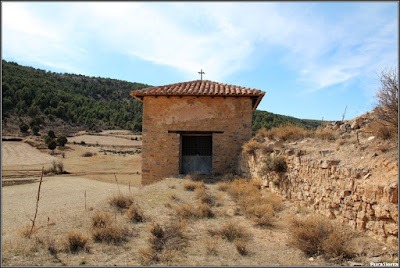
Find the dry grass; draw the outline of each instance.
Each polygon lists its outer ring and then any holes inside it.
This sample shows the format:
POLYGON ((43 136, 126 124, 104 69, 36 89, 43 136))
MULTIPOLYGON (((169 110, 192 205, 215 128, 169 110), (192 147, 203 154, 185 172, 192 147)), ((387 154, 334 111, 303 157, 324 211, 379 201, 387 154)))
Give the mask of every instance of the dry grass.
POLYGON ((129 240, 128 239, 132 234, 127 227, 119 225, 118 225, 114 223, 105 227, 99 228, 93 228, 92 231, 92 236, 95 242, 105 242, 109 244, 113 244, 117 245, 121 243, 122 242, 129 240))
POLYGON ((206 236, 203 241, 203 244, 207 255, 214 255, 214 256, 218 255, 218 248, 221 243, 221 239, 217 237, 214 237, 206 236))
POLYGON ((60 161, 57 162, 55 161, 52 162, 52 167, 49 168, 44 170, 44 174, 63 174, 64 172, 64 166, 62 162, 60 161))
POLYGON ((144 221, 144 217, 143 213, 138 207, 135 203, 133 203, 126 212, 125 214, 128 219, 132 222, 135 223, 139 222, 143 222, 144 221))
POLYGON ((204 187, 200 188, 197 188, 195 191, 196 198, 201 202, 209 205, 212 206, 215 204, 215 197, 209 194, 204 187))
POLYGON ((134 202, 135 201, 133 197, 131 196, 119 194, 110 199, 109 204, 119 209, 128 209, 134 202))
POLYGON ((298 248, 308 255, 310 256, 322 254, 327 257, 336 257, 347 258, 353 256, 350 245, 351 241, 351 236, 338 226, 335 225, 327 219, 321 216, 311 215, 305 218, 293 217, 290 222, 290 226, 289 230, 290 234, 290 243, 298 248))
POLYGON ((314 134, 316 138, 323 140, 327 140, 332 141, 336 140, 338 136, 338 134, 332 130, 328 128, 321 128, 319 127, 315 132, 314 134))
POLYGON ((394 138, 396 138, 398 134, 396 129, 392 127, 385 125, 381 122, 377 121, 374 121, 365 128, 365 129, 367 133, 371 133, 375 136, 379 138, 384 140, 388 140, 394 138))
POLYGON ((150 247, 143 249, 139 249, 140 261, 142 265, 148 265, 162 261, 167 263, 178 254, 179 251, 187 245, 187 238, 185 234, 185 230, 187 223, 182 220, 174 220, 164 228, 157 223, 153 223, 148 226, 148 230, 150 234, 150 237, 148 241, 150 247))
POLYGON ((285 157, 281 156, 276 156, 270 157, 272 156, 266 156, 263 161, 263 165, 264 165, 261 170, 262 174, 266 174, 271 172, 282 173, 286 172, 287 170, 287 163, 285 157))
POLYGON ((106 212, 101 213, 97 213, 93 216, 91 220, 92 224, 92 236, 95 242, 104 242, 108 243, 117 244, 127 240, 132 234, 127 227, 116 223, 113 219, 111 214, 106 212))
POLYGON ((184 189, 188 191, 193 191, 199 188, 201 188, 205 187, 203 181, 188 181, 183 184, 184 189))
POLYGON ((242 146, 243 152, 250 155, 255 155, 256 151, 261 147, 261 144, 255 140, 254 139, 250 139, 250 141, 246 143, 242 146))
POLYGON ((217 234, 218 234, 223 238, 231 242, 238 239, 241 240, 248 240, 250 237, 250 235, 244 227, 237 222, 232 220, 229 220, 224 222, 219 230, 217 230, 217 234))
POLYGON ((175 192, 168 192, 167 195, 168 199, 175 201, 179 201, 180 200, 176 194, 175 192))
POLYGON ((82 154, 82 157, 91 157, 97 154, 90 152, 86 152, 82 154))
POLYGON ((271 193, 266 194, 265 196, 261 196, 260 188, 252 181, 247 181, 244 179, 239 179, 232 182, 227 191, 236 201, 239 206, 245 211, 246 216, 254 221, 257 225, 262 226, 272 226, 275 221, 275 212, 283 210, 283 204, 279 196, 275 194, 271 193))
POLYGON ((258 189, 261 189, 262 187, 263 182, 262 181, 260 178, 252 178, 250 181, 250 183, 258 189))
POLYGON ((229 187, 230 183, 226 182, 218 182, 217 185, 217 189, 221 191, 227 191, 227 190, 229 187))
POLYGON ((110 225, 113 221, 112 215, 110 213, 106 212, 96 212, 91 219, 91 226, 94 228, 102 228, 110 225))
POLYGON ((248 248, 248 244, 246 240, 241 239, 237 239, 233 242, 235 246, 235 247, 240 255, 245 256, 249 254, 248 248))
POLYGON ((176 214, 178 218, 182 219, 203 218, 209 218, 214 217, 214 213, 213 213, 209 204, 200 202, 195 206, 191 204, 185 203, 184 203, 175 208, 176 214))
MULTIPOLYGON (((30 237, 32 226, 31 224, 28 224, 26 225, 22 228, 18 230, 19 235, 26 238, 30 238, 30 237)), ((38 229, 35 225, 32 231, 32 235, 33 234, 37 233, 38 229)))
POLYGON ((83 233, 76 230, 72 230, 66 235, 67 243, 67 247, 69 251, 73 252, 77 252, 81 250, 85 249, 87 243, 89 239, 89 237, 83 234, 83 233))
POLYGON ((271 140, 275 140, 292 141, 303 139, 303 138, 312 136, 312 131, 308 130, 296 125, 288 124, 290 125, 286 125, 274 128, 263 133, 264 136, 271 140))

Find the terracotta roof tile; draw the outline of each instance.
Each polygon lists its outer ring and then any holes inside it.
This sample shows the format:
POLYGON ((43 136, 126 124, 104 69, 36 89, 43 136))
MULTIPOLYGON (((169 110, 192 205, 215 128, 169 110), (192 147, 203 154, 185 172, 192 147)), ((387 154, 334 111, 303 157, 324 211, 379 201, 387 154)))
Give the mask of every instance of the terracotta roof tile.
POLYGON ((142 100, 144 96, 221 96, 252 97, 254 100, 253 105, 253 109, 255 109, 261 100, 265 93, 261 90, 226 84, 224 84, 207 80, 197 80, 161 86, 151 87, 139 90, 131 91, 131 96, 142 100))
POLYGON ((255 96, 264 95, 264 92, 260 90, 226 84, 205 80, 196 80, 192 81, 180 83, 161 86, 151 87, 139 90, 132 91, 130 95, 139 97, 148 96, 154 96, 156 95, 161 96, 184 95, 205 95, 210 96, 214 95, 231 96, 238 96, 242 95, 249 96, 255 96))

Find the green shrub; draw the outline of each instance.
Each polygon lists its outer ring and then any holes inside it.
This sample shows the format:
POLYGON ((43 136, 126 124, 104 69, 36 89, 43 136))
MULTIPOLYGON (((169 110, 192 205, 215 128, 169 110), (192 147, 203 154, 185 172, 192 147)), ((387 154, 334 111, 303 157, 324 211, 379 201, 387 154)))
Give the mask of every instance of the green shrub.
POLYGON ((39 126, 36 125, 32 127, 32 130, 35 135, 37 135, 40 129, 39 126))
POLYGON ((52 141, 54 141, 52 140, 54 139, 49 136, 45 136, 44 141, 45 139, 45 144, 47 145, 52 141))
POLYGON ((48 136, 54 139, 55 138, 56 138, 55 134, 53 130, 49 130, 48 132, 48 136))
POLYGON ((67 142, 68 141, 66 137, 65 136, 61 136, 57 138, 57 145, 60 146, 64 146, 67 142))
POLYGON ((26 123, 22 122, 19 124, 19 128, 21 132, 26 133, 28 131, 29 127, 26 123))
POLYGON ((54 140, 52 141, 48 144, 48 149, 52 150, 56 149, 57 145, 55 141, 54 140))

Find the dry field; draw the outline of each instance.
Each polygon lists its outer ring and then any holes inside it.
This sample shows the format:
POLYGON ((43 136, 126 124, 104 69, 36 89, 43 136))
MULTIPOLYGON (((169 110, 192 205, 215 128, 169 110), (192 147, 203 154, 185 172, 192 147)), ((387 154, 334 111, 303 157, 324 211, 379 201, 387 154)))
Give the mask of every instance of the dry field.
MULTIPOLYGON (((289 223, 294 215, 305 219, 310 212, 303 209, 297 209, 289 203, 281 203, 280 208, 273 216, 272 224, 265 226, 260 226, 245 213, 245 209, 239 203, 221 184, 206 182, 202 191, 189 189, 193 182, 188 178, 169 178, 154 184, 142 187, 132 187, 97 181, 78 177, 57 176, 45 178, 42 185, 37 222, 38 229, 30 239, 20 234, 34 216, 38 183, 4 187, 2 195, 3 212, 2 219, 2 265, 29 265, 50 266, 61 265, 76 266, 80 265, 97 266, 173 265, 180 266, 234 266, 241 265, 276 266, 326 266, 349 265, 352 261, 368 264, 370 259, 377 258, 388 261, 392 260, 390 255, 382 256, 383 246, 359 234, 353 235, 356 254, 352 259, 329 258, 321 254, 310 257, 291 243, 289 223), (102 242, 95 235, 93 223, 96 214, 108 212, 111 226, 117 226, 124 231, 113 229, 111 240, 102 242), (123 196, 133 198, 136 210, 142 215, 144 221, 134 222, 128 218, 127 209, 119 209, 108 203, 112 198, 118 196, 120 191, 123 196), (68 247, 67 236, 73 230, 81 232, 81 236, 89 238, 82 250, 73 251, 68 247), (154 229, 155 224, 159 224, 164 231, 164 235, 158 237, 162 242, 156 251, 152 249, 157 241, 150 231, 154 229), (231 222, 234 227, 232 233, 235 237, 230 241, 229 236, 223 227, 231 222), (199 199, 210 205, 211 214, 199 209, 199 199), (86 190, 86 211, 84 194, 86 190), (175 231, 169 227, 175 224, 175 231), (119 240, 113 240, 119 234, 119 240), (205 194, 209 198, 201 198, 205 194), (235 226, 243 229, 236 230, 235 226)), ((260 191, 260 195, 269 195, 269 193, 260 191)), ((280 200, 274 199, 274 203, 280 204, 280 200)), ((104 232, 108 230, 99 228, 104 232)))
POLYGON ((49 169, 54 161, 57 163, 62 163, 65 171, 69 173, 69 176, 79 176, 106 182, 115 182, 115 175, 119 183, 129 185, 141 185, 141 156, 140 152, 141 144, 141 136, 129 134, 125 131, 109 131, 98 135, 89 135, 85 134, 69 138, 65 148, 61 149, 56 149, 54 155, 50 155, 50 152, 43 143, 43 137, 37 137, 29 139, 30 143, 38 147, 39 149, 35 148, 24 142, 18 142, 2 141, 2 159, 3 183, 8 180, 17 181, 23 178, 34 176, 40 176, 41 168, 49 169), (88 153, 90 156, 83 156, 88 153), (85 144, 81 144, 82 140, 85 144), (109 136, 116 135, 116 137, 109 136))
MULTIPOLYGON (((310 243, 322 246, 317 253, 305 254, 304 241, 294 239, 293 232, 300 224, 293 219, 313 219, 309 211, 297 208, 266 191, 255 188, 256 183, 235 184, 229 176, 198 181, 196 176, 181 178, 169 178, 151 185, 141 186, 141 155, 137 150, 141 142, 140 137, 124 131, 109 131, 94 135, 85 133, 70 139, 65 149, 57 150, 52 157, 47 149, 37 149, 23 142, 3 142, 2 232, 2 264, 9 266, 76 266, 80 265, 101 266, 173 265, 180 266, 236 266, 240 265, 275 266, 331 266, 360 264, 369 265, 370 261, 380 261, 393 262, 397 256, 381 244, 361 234, 338 231, 333 232, 329 238, 342 243, 328 243, 317 240, 310 243), (49 169, 54 161, 63 163, 63 169, 69 173, 61 175, 49 174, 44 177, 41 189, 36 229, 30 239, 24 236, 34 216, 41 168, 49 169), (124 208, 117 208, 109 203, 115 197, 124 208), (4 186, 5 181, 22 183, 9 186, 4 186), (133 204, 120 202, 132 200, 133 204), (342 244, 352 249, 342 249, 342 244), (215 183, 224 179, 227 183, 215 183), (342 256, 347 254, 351 250, 351 256, 342 256)), ((318 238, 318 229, 310 225, 301 230, 311 239, 318 238)))

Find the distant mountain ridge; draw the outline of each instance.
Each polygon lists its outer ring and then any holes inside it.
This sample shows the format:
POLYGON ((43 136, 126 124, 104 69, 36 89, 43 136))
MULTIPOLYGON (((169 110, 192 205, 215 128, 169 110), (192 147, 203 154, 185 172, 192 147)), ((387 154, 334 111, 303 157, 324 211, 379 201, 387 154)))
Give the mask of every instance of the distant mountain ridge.
MULTIPOLYGON (((20 65, 16 63, 2 60, 2 118, 4 122, 10 115, 21 117, 40 117, 51 124, 56 117, 73 126, 83 126, 90 129, 105 128, 113 128, 128 129, 141 132, 142 114, 142 103, 130 96, 129 91, 150 87, 150 85, 113 79, 64 73, 57 73, 20 65)), ((322 123, 316 120, 303 120, 288 116, 279 115, 263 111, 254 111, 253 116, 253 124, 252 129, 254 133, 262 127, 269 129, 284 124, 297 124, 309 128, 315 128, 322 123)))

